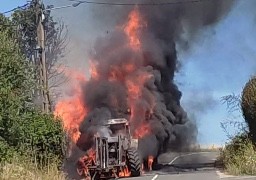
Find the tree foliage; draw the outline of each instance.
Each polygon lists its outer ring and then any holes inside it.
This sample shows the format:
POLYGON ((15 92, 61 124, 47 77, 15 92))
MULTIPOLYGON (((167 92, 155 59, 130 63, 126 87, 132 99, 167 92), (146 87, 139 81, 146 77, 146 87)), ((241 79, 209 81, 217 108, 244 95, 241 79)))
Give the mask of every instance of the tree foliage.
MULTIPOLYGON (((244 122, 235 122, 233 117, 229 122, 228 126, 235 125, 233 126, 238 127, 239 132, 236 132, 235 136, 230 136, 230 141, 225 147, 222 151, 220 158, 224 164, 225 170, 232 174, 237 175, 247 174, 248 175, 256 175, 256 149, 255 145, 256 139, 256 77, 252 77, 246 84, 243 90, 241 97, 234 95, 225 96, 222 100, 226 103, 230 113, 237 111, 241 112, 243 116, 244 122)), ((224 131, 229 135, 226 131, 227 125, 222 124, 224 131)))
MULTIPOLYGON (((46 64, 46 68, 48 73, 49 89, 48 89, 52 98, 56 94, 55 92, 57 87, 59 86, 67 80, 58 66, 61 66, 60 59, 65 55, 65 51, 67 43, 67 28, 61 20, 54 20, 51 15, 51 11, 47 10, 43 12, 45 17, 43 23, 45 30, 45 42, 46 64)), ((37 15, 36 8, 37 4, 35 0, 32 0, 27 8, 21 10, 17 10, 12 16, 13 23, 18 24, 18 31, 19 29, 18 37, 19 43, 22 51, 29 60, 33 61, 37 65, 39 64, 35 56, 35 50, 37 46, 37 15)), ((38 74, 36 77, 40 77, 38 74)), ((38 66, 34 67, 38 68, 38 66)))
POLYGON ((5 15, 0 14, 0 31, 5 31, 9 36, 13 36, 14 34, 14 25, 11 20, 10 20, 4 16, 5 15))
POLYGON ((8 30, 2 30, 0 33, 0 157, 0 161, 7 160, 16 153, 18 154, 35 156, 43 163, 49 160, 49 158, 54 159, 54 158, 63 159, 63 153, 62 148, 63 140, 63 132, 61 122, 54 119, 52 115, 44 115, 34 109, 32 101, 32 91, 35 85, 33 65, 27 60, 20 50, 17 42, 10 34, 8 30))
POLYGON ((247 124, 248 124, 249 130, 250 133, 255 143, 256 141, 256 77, 252 77, 246 84, 243 90, 242 95, 242 100, 241 104, 243 115, 247 124))

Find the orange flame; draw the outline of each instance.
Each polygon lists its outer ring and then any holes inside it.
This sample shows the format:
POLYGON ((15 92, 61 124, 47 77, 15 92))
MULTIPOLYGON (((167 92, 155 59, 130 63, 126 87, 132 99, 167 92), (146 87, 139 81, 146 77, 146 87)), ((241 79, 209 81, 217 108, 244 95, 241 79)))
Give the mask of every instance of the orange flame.
POLYGON ((126 165, 119 173, 119 177, 130 177, 131 173, 126 165))
POLYGON ((63 122, 64 129, 67 131, 73 142, 77 142, 77 141, 80 136, 79 128, 80 124, 84 119, 87 113, 87 110, 82 100, 82 90, 80 86, 80 83, 85 83, 86 79, 85 76, 77 71, 73 71, 70 69, 66 69, 63 71, 65 75, 71 78, 73 83, 73 89, 69 89, 73 92, 73 96, 62 99, 57 102, 54 113, 55 117, 60 117, 63 122))
MULTIPOLYGON (((143 73, 137 76, 127 80, 126 83, 128 94, 128 101, 131 111, 130 122, 134 121, 134 120, 138 121, 138 120, 136 116, 137 113, 135 112, 136 106, 136 101, 140 99, 143 93, 143 89, 145 85, 146 82, 150 79, 152 75, 146 72, 143 73)), ((147 135, 150 134, 150 125, 144 121, 148 118, 145 115, 145 119, 141 119, 141 122, 136 122, 137 125, 135 131, 134 129, 134 134, 133 134, 135 138, 142 138, 147 135), (140 125, 137 124, 139 123, 140 125)), ((144 113, 146 112, 142 112, 140 113, 144 113)), ((153 101, 152 104, 154 105, 153 101)), ((152 108, 153 110, 153 107, 149 107, 152 108)), ((152 111, 151 108, 150 111, 152 111)))
POLYGON ((148 167, 151 172, 152 170, 152 166, 154 158, 153 156, 149 156, 148 159, 148 167))
POLYGON ((87 152, 87 156, 94 161, 95 161, 96 157, 96 151, 94 149, 90 148, 87 152))
POLYGON ((123 64, 122 69, 125 71, 123 72, 129 73, 133 72, 135 69, 135 65, 133 64, 123 64))
POLYGON ((129 15, 127 24, 126 24, 124 28, 124 32, 125 32, 129 39, 129 43, 132 48, 136 50, 138 50, 140 48, 141 44, 139 37, 139 31, 145 24, 140 16, 138 9, 139 8, 135 8, 129 15))
POLYGON ((108 76, 108 80, 111 81, 124 81, 124 79, 127 75, 128 74, 132 73, 135 69, 136 68, 134 64, 125 63, 120 66, 114 66, 112 65, 108 76))
POLYGON ((99 79, 99 74, 97 70, 97 63, 96 63, 92 61, 90 61, 90 70, 91 78, 97 80, 99 79))
POLYGON ((87 154, 80 158, 79 159, 77 163, 78 167, 77 166, 77 171, 80 176, 84 176, 89 180, 90 178, 89 166, 91 166, 93 162, 95 162, 96 155, 94 154, 96 153, 93 149, 89 149, 87 152, 87 154))
POLYGON ((149 124, 145 123, 146 124, 143 124, 137 127, 134 133, 134 137, 137 138, 141 138, 145 137, 145 136, 150 134, 151 131, 149 130, 151 130, 149 124))
POLYGON ((137 99, 141 96, 142 90, 144 86, 144 85, 147 81, 148 80, 149 80, 152 75, 148 73, 144 72, 146 73, 141 74, 136 77, 132 79, 127 79, 126 82, 126 87, 127 85, 129 99, 137 99))

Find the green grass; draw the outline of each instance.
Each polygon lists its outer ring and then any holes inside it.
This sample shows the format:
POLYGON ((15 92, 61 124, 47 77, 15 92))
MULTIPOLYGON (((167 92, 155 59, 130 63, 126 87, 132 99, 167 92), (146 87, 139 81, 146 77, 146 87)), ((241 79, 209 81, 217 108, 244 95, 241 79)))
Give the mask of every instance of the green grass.
POLYGON ((22 159, 24 158, 13 158, 10 163, 4 163, 0 164, 0 180, 64 180, 66 176, 65 175, 64 173, 58 170, 58 163, 53 163, 48 165, 44 168, 43 169, 38 167, 37 163, 27 160, 22 159))
POLYGON ((255 144, 245 135, 239 135, 241 136, 237 136, 221 151, 221 155, 220 158, 222 162, 223 160, 224 167, 226 172, 233 175, 256 175, 256 153, 255 144))

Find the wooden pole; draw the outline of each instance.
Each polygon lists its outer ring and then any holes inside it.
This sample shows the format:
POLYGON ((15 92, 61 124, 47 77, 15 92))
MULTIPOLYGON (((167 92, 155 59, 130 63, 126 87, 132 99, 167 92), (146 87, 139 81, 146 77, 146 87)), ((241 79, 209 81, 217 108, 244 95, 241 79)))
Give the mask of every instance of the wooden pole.
POLYGON ((42 6, 39 0, 37 0, 36 6, 37 22, 37 41, 39 49, 39 62, 40 80, 41 91, 42 101, 42 111, 45 113, 49 113, 50 111, 50 99, 49 94, 48 81, 46 63, 45 44, 45 33, 43 21, 43 11, 42 6))

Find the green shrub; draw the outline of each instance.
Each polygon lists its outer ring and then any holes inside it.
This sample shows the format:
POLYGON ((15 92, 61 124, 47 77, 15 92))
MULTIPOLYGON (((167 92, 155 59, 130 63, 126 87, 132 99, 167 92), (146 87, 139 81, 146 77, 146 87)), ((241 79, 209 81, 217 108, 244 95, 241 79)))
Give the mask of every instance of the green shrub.
POLYGON ((240 134, 242 135, 238 135, 228 144, 226 146, 222 151, 220 157, 224 164, 224 167, 227 172, 234 175, 256 175, 256 156, 255 145, 249 137, 245 134, 240 134))
POLYGON ((0 137, 0 162, 8 161, 9 160, 14 156, 15 152, 15 150, 8 145, 5 141, 5 140, 0 137))
POLYGON ((37 112, 31 112, 26 114, 22 120, 20 126, 16 130, 17 137, 19 144, 18 142, 19 152, 27 152, 31 156, 36 158, 38 162, 43 165, 53 161, 59 160, 57 161, 61 162, 64 157, 63 144, 64 146, 64 134, 61 122, 59 120, 55 119, 53 115, 41 114, 37 112))
POLYGON ((46 115, 39 112, 33 108, 32 98, 32 91, 35 87, 34 72, 34 68, 24 57, 20 52, 19 47, 15 41, 9 34, 7 31, 0 31, 0 157, 0 161, 10 161, 14 154, 25 155, 35 158, 42 165, 46 165, 49 161, 62 160, 63 156, 62 145, 64 135, 60 121, 54 119, 53 115, 46 115))
POLYGON ((245 121, 247 124, 249 128, 249 131, 255 143, 256 141, 256 110, 255 112, 256 106, 256 77, 252 77, 246 84, 243 90, 242 95, 242 99, 241 104, 242 110, 244 117, 245 121))

